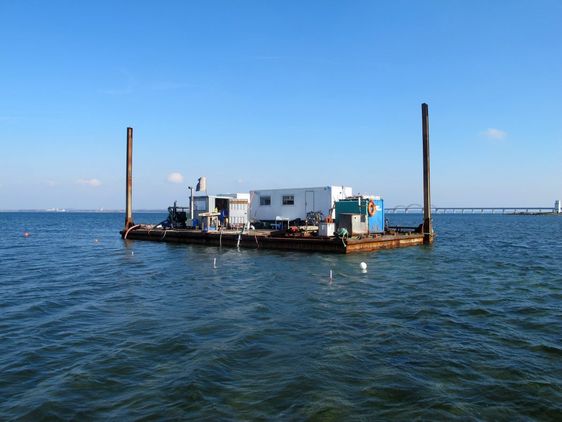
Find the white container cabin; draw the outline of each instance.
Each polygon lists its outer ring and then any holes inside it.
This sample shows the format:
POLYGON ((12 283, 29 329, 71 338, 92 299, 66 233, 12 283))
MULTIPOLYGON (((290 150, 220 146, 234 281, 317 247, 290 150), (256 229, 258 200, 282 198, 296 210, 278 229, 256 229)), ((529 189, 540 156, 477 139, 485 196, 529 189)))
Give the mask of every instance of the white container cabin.
POLYGON ((250 213, 249 218, 250 222, 255 222, 260 221, 264 222, 293 221, 298 219, 305 220, 308 212, 321 212, 325 217, 330 216, 335 217, 333 209, 336 201, 352 196, 352 188, 341 186, 326 186, 322 187, 302 188, 267 189, 250 191, 250 213))

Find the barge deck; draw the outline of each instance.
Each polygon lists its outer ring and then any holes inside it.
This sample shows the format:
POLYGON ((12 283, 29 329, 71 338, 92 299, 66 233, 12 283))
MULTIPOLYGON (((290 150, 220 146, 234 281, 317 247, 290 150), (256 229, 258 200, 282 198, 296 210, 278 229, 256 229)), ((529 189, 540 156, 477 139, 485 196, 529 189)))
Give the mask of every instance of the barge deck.
POLYGON ((337 253, 345 254, 355 252, 365 252, 377 250, 419 245, 424 244, 424 235, 420 233, 397 233, 346 239, 335 237, 303 236, 277 235, 275 231, 269 230, 252 230, 242 233, 238 230, 229 230, 206 232, 200 230, 184 229, 164 229, 141 225, 137 227, 133 227, 128 231, 121 231, 122 238, 129 240, 139 240, 188 244, 195 244, 211 246, 239 247, 257 249, 265 249, 299 251, 337 253))

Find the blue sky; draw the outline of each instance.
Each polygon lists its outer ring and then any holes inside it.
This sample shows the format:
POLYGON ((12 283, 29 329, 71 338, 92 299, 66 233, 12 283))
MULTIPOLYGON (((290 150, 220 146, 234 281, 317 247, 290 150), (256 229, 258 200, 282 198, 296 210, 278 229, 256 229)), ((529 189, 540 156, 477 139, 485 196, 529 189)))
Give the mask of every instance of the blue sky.
POLYGON ((352 186, 355 192, 381 194, 389 205, 421 203, 421 102, 430 105, 433 204, 440 206, 549 206, 562 195, 562 2, 555 0, 527 1, 290 1, 122 2, 28 1, 12 2, 0 0, 0 209, 31 208, 124 208, 125 127, 134 126, 134 208, 164 208, 176 200, 187 203, 187 186, 205 174, 211 193, 267 188, 342 185, 352 186))

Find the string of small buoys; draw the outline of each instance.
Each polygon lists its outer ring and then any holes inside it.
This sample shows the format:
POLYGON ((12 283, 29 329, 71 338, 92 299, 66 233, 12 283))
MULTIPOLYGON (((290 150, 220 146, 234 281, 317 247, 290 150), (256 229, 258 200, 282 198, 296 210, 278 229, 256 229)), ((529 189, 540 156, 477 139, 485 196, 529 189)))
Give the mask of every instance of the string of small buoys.
MULTIPOLYGON (((367 265, 365 262, 361 262, 359 266, 362 272, 363 273, 367 273, 367 265)), ((333 271, 331 268, 329 271, 329 278, 330 282, 332 282, 334 278, 333 271)), ((217 269, 217 259, 215 256, 213 259, 213 269, 217 269)), ((131 256, 134 256, 134 251, 131 251, 131 256)), ((100 240, 96 239, 95 239, 96 244, 100 240)))
MULTIPOLYGON (((359 265, 360 268, 362 273, 367 273, 367 265, 365 262, 361 262, 359 265)), ((331 268, 329 271, 329 280, 331 284, 334 278, 333 271, 331 268)))

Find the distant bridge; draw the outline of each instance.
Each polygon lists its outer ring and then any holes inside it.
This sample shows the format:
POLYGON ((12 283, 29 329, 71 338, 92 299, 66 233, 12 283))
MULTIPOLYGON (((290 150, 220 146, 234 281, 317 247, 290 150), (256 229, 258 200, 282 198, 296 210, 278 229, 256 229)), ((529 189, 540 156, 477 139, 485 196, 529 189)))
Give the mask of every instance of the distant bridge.
MULTIPOLYGON (((433 213, 438 214, 499 214, 530 213, 551 213, 556 210, 552 207, 432 207, 431 209, 433 213)), ((393 207, 385 208, 385 212, 392 214, 414 214, 423 213, 423 206, 418 204, 411 204, 406 206, 400 205, 393 207)))

